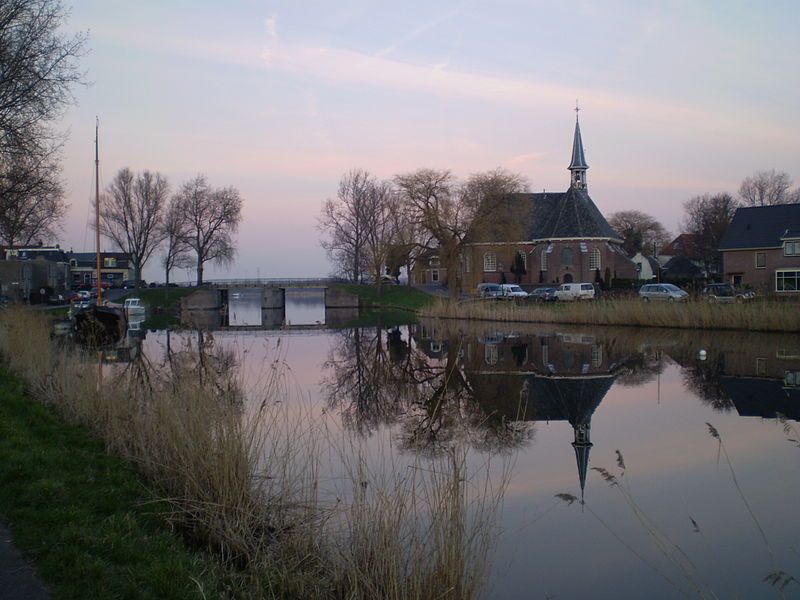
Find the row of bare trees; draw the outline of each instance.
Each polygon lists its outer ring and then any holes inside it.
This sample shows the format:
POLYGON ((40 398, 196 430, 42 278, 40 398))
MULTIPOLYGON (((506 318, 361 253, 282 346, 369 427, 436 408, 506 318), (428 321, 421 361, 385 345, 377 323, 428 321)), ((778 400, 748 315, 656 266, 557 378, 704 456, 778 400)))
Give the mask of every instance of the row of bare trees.
POLYGON ((242 201, 237 188, 211 188, 205 176, 199 175, 181 185, 175 195, 170 195, 170 186, 163 174, 146 171, 137 174, 124 167, 115 175, 101 202, 101 232, 124 252, 128 253, 135 272, 136 287, 139 287, 143 268, 158 248, 162 249, 162 264, 165 274, 165 283, 169 284, 170 271, 176 267, 196 267, 197 285, 203 284, 204 265, 208 262, 226 264, 232 261, 236 252, 234 237, 241 219, 242 201))
POLYGON ((526 191, 529 185, 523 176, 500 168, 472 175, 461 182, 450 171, 423 168, 413 172, 397 175, 388 181, 380 180, 362 169, 351 170, 342 177, 336 198, 325 200, 317 227, 323 235, 321 245, 326 251, 338 275, 357 283, 371 278, 380 285, 386 267, 395 278, 404 265, 409 271, 419 254, 428 250, 435 250, 448 273, 451 294, 458 294, 458 264, 461 244, 478 208, 486 197, 526 191))
POLYGON ((59 0, 1 0, 0 5, 0 241, 8 246, 26 245, 35 240, 53 238, 66 211, 63 189, 60 178, 60 162, 63 137, 52 125, 73 102, 72 87, 85 84, 85 77, 77 63, 83 54, 86 41, 85 34, 66 35, 60 32, 68 13, 59 0))

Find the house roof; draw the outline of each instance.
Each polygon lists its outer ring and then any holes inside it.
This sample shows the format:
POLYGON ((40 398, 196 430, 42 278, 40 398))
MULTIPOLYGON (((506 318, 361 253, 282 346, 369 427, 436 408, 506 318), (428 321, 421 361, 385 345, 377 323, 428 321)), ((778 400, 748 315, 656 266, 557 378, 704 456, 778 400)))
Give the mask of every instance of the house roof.
POLYGON ((688 258, 684 256, 673 256, 664 266, 665 276, 672 278, 684 278, 686 279, 703 277, 703 271, 688 258))
MULTIPOLYGON (((74 259, 78 266, 95 266, 96 254, 93 252, 74 252, 69 254, 69 259, 74 259)), ((110 258, 114 258, 118 260, 117 268, 127 268, 127 264, 131 257, 127 253, 119 252, 101 252, 101 259, 110 258)))
POLYGON ((660 255, 671 256, 685 256, 693 259, 697 254, 697 250, 696 235, 684 233, 679 235, 671 242, 661 250, 660 255))
POLYGON ((751 248, 759 248, 782 247, 781 238, 786 236, 787 230, 791 232, 800 233, 800 203, 794 204, 738 208, 720 243, 719 250, 731 250, 751 248))
POLYGON ((605 219, 586 191, 570 187, 566 192, 518 193, 489 199, 483 203, 465 237, 466 243, 506 242, 544 240, 559 238, 586 238, 621 239, 605 219))
POLYGON ((783 380, 746 377, 738 377, 722 376, 721 381, 722 387, 727 392, 734 404, 740 416, 755 416, 771 419, 783 415, 795 421, 800 421, 800 388, 785 387, 783 380))

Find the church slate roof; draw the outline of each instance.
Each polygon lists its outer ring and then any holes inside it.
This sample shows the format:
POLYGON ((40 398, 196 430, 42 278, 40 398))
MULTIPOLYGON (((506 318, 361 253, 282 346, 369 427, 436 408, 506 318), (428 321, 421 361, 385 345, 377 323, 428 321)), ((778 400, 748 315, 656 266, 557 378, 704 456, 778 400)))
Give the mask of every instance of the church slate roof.
POLYGON ((780 248, 782 244, 781 238, 785 236, 787 230, 800 230, 800 203, 783 205, 748 207, 738 208, 720 243, 719 250, 731 250, 757 248, 780 248))
POLYGON ((620 236, 613 230, 586 191, 570 187, 566 192, 518 193, 488 200, 483 204, 465 237, 466 243, 508 242, 542 240, 558 238, 607 238, 621 240, 620 236))

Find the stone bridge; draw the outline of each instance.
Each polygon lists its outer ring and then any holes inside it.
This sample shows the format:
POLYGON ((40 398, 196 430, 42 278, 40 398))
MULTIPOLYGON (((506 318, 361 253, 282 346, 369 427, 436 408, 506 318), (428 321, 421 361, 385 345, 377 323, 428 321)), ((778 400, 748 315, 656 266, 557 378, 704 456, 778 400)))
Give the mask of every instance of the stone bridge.
POLYGON ((325 323, 330 325, 357 317, 360 303, 357 295, 348 293, 340 287, 341 280, 326 278, 314 279, 258 279, 214 280, 206 282, 204 286, 181 299, 181 308, 184 313, 192 315, 191 320, 195 322, 216 318, 209 314, 204 316, 198 313, 219 311, 223 315, 222 322, 227 323, 227 313, 229 301, 238 293, 251 300, 259 294, 262 313, 262 323, 268 327, 280 326, 284 323, 286 289, 324 289, 325 323))

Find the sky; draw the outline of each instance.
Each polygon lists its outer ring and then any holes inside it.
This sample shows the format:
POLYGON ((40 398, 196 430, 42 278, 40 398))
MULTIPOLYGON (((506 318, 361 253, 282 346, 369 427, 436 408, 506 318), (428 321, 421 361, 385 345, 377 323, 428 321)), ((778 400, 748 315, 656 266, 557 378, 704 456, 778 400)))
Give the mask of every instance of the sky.
MULTIPOLYGON (((74 0, 66 31, 89 31, 88 51, 82 62, 91 85, 75 89, 76 102, 57 125, 70 134, 64 149, 64 177, 70 209, 60 242, 66 248, 93 250, 92 232, 87 226, 93 187, 95 115, 100 119, 101 188, 123 167, 165 173, 173 189, 200 172, 215 187, 236 186, 244 199, 236 262, 228 268, 207 268, 206 278, 313 277, 331 273, 315 225, 324 199, 334 196, 341 175, 358 167, 384 179, 424 167, 448 169, 460 177, 500 166, 527 176, 533 191, 567 189, 577 98, 592 198, 606 217, 618 210, 638 209, 656 217, 672 232, 678 234, 683 202, 699 193, 736 192, 742 179, 756 171, 774 168, 800 180, 800 57, 796 39, 800 16, 793 2, 681 1, 538 2, 530 0, 385 2, 362 0, 313 1, 199 0, 74 0)), ((164 281, 157 256, 145 269, 145 279, 164 281)), ((192 277, 184 271, 172 275, 178 282, 192 277)))

